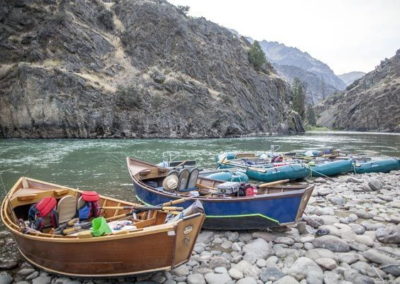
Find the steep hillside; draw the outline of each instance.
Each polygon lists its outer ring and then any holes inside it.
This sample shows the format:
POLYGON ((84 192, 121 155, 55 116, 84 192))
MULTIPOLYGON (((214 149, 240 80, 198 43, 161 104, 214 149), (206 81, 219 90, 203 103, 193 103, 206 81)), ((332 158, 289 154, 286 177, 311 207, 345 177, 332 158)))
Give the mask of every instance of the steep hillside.
POLYGON ((347 86, 348 86, 354 82, 356 80, 357 80, 365 75, 367 73, 356 71, 352 72, 350 72, 339 75, 338 76, 346 85, 347 86))
POLYGON ((303 131, 298 115, 290 110, 291 96, 289 86, 274 71, 270 65, 266 65, 257 73, 248 61, 247 51, 249 47, 247 41, 233 36, 230 31, 202 18, 194 19, 186 16, 183 11, 162 0, 83 1, 51 0, 34 1, 2 1, 0 8, 0 137, 217 137, 267 133, 294 133, 303 131))
POLYGON ((400 132, 400 50, 398 50, 395 56, 389 59, 384 60, 375 70, 369 73, 349 86, 344 93, 330 97, 322 103, 318 109, 320 113, 319 115, 318 124, 325 126, 339 129, 354 130, 370 130, 400 132))
POLYGON ((328 65, 310 56, 307 52, 303 52, 297 48, 289 47, 283 44, 275 42, 263 41, 259 42, 267 57, 273 64, 276 69, 290 81, 297 77, 307 84, 308 89, 307 94, 308 94, 307 98, 309 102, 315 103, 323 99, 329 95, 345 88, 345 85, 343 81, 335 75, 328 65))

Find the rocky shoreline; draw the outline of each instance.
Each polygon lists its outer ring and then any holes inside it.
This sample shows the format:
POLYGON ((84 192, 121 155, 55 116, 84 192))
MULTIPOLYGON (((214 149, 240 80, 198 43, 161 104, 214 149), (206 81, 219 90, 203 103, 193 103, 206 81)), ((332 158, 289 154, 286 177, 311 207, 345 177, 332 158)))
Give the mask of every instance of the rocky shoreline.
POLYGON ((379 173, 359 175, 347 175, 329 179, 319 178, 309 181, 317 184, 301 222, 281 230, 245 232, 202 231, 196 243, 192 257, 188 263, 178 267, 171 271, 140 275, 135 277, 108 279, 73 279, 49 274, 36 269, 23 260, 18 252, 14 241, 7 231, 0 231, 0 283, 38 284, 121 283, 187 283, 196 284, 207 283, 211 284, 230 283, 248 284, 263 283, 293 284, 298 283, 400 283, 400 171, 394 171, 388 174, 379 173))

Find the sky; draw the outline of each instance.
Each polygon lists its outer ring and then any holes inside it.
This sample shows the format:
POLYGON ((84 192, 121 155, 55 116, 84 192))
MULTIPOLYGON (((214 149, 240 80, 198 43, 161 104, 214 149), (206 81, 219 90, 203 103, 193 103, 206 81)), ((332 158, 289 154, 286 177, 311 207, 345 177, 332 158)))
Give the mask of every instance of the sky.
POLYGON ((168 0, 175 5, 190 6, 189 15, 195 17, 203 17, 225 27, 236 30, 242 35, 249 36, 257 40, 277 41, 288 46, 296 47, 317 59, 327 63, 336 74, 340 74, 353 71, 370 72, 384 59, 392 57, 400 46, 400 0, 229 0, 168 0))

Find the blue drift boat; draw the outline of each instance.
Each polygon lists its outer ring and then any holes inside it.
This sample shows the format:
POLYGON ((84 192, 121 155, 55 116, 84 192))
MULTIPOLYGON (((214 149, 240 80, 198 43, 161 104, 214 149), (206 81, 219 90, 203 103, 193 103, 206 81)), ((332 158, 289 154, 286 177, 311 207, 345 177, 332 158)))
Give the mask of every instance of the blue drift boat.
POLYGON ((146 162, 131 158, 127 158, 127 166, 134 185, 134 192, 138 200, 146 204, 156 205, 185 197, 189 200, 181 205, 185 207, 189 206, 196 199, 202 201, 206 216, 206 220, 202 228, 218 230, 239 230, 262 229, 295 223, 302 215, 305 209, 314 187, 313 185, 277 185, 269 184, 259 185, 257 189, 249 185, 246 190, 246 196, 241 196, 240 192, 221 191, 221 187, 226 183, 204 177, 198 176, 195 187, 183 192, 175 190, 166 190, 168 184, 167 179, 169 170, 146 162), (251 194, 247 195, 249 189, 251 194))

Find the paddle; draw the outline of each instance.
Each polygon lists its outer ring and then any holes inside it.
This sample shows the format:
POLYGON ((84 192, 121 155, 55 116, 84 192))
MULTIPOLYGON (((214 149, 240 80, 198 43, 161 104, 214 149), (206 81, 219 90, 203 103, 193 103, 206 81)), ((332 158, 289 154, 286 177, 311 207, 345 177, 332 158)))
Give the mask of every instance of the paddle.
POLYGON ((287 179, 284 179, 286 180, 282 180, 271 182, 258 185, 258 187, 262 188, 263 187, 273 186, 289 182, 291 180, 287 179))

